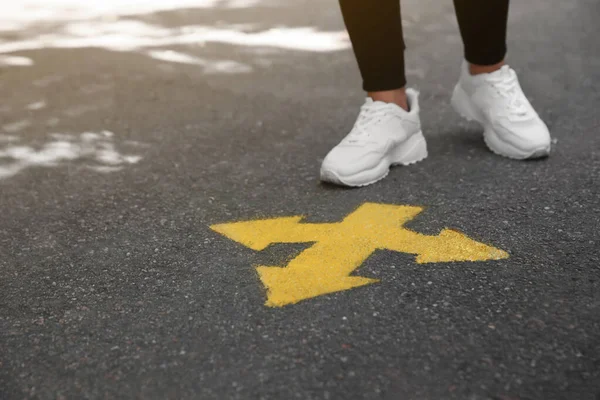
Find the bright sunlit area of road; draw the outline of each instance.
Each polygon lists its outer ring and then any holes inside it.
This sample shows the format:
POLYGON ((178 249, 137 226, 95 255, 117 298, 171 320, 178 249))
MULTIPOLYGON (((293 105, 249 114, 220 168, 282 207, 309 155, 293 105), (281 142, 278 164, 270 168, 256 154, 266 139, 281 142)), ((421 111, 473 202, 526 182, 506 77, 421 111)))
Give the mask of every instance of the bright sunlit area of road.
MULTIPOLYGON (((140 56, 161 70, 175 72, 186 65, 192 67, 194 72, 211 78, 218 75, 247 75, 260 69, 271 68, 275 57, 288 53, 324 53, 350 49, 350 44, 345 29, 327 30, 315 23, 307 24, 294 19, 295 9, 283 0, 21 0, 16 1, 0 0, 0 68, 46 70, 48 75, 36 80, 27 88, 20 86, 12 95, 20 98, 19 105, 3 105, 0 111, 0 180, 9 179, 29 169, 78 165, 100 172, 114 172, 145 158, 122 139, 122 132, 105 125, 91 127, 87 118, 110 109, 114 84, 109 75, 95 75, 96 82, 79 88, 81 104, 65 104, 63 89, 70 79, 67 69, 78 71, 84 69, 72 57, 54 56, 69 50, 88 50, 99 63, 119 64, 117 60, 140 56), (87 131, 59 130, 64 126, 71 126, 77 117, 83 120, 82 127, 87 131), (50 70, 44 66, 49 59, 56 63, 50 70), (56 97, 43 94, 52 87, 56 97), (137 154, 122 153, 126 147, 137 154), (30 104, 44 104, 44 107, 32 108, 30 104), (89 134, 99 129, 103 134, 89 134)), ((11 85, 8 80, 0 81, 0 90, 6 93, 11 85)))
MULTIPOLYGON (((27 66, 34 64, 34 60, 14 53, 39 49, 56 48, 99 48, 112 51, 136 52, 161 61, 199 65, 208 73, 242 73, 251 71, 253 67, 233 60, 211 59, 198 54, 189 54, 185 51, 168 49, 169 45, 201 47, 209 43, 217 43, 248 47, 264 47, 289 50, 319 52, 337 51, 349 48, 350 44, 345 31, 323 31, 311 26, 284 26, 258 27, 252 20, 242 24, 193 24, 165 26, 143 20, 143 16, 177 10, 243 9, 266 4, 264 0, 110 0, 95 0, 83 2, 76 0, 25 0, 16 2, 3 1, 0 5, 0 35, 10 33, 9 38, 0 41, 0 65, 27 66)), ((269 2, 270 7, 285 7, 285 2, 269 2)))

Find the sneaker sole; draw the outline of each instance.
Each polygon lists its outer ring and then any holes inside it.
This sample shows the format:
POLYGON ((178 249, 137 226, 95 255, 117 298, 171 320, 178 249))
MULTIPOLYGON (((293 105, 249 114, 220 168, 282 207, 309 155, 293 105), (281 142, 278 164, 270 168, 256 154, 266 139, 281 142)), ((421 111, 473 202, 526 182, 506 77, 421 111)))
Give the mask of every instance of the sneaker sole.
POLYGON ((484 141, 487 147, 495 154, 509 158, 519 160, 531 159, 547 157, 550 153, 551 149, 551 145, 545 146, 535 149, 522 150, 509 143, 502 140, 485 120, 477 115, 478 113, 474 110, 468 97, 462 88, 457 84, 454 89, 451 100, 451 104, 456 112, 468 121, 476 121, 484 127, 484 141))
POLYGON ((427 158, 428 154, 425 138, 420 130, 404 142, 394 147, 390 148, 379 164, 373 168, 348 176, 341 176, 331 169, 322 167, 320 173, 321 180, 327 182, 350 187, 363 187, 378 182, 387 176, 391 167, 398 165, 406 166, 414 164, 427 158))

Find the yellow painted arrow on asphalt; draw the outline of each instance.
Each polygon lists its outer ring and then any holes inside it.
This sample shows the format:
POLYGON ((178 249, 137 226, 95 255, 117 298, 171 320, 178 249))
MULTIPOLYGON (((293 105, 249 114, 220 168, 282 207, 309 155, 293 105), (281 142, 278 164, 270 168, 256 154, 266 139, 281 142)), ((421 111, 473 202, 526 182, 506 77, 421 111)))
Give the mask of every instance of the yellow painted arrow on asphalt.
POLYGON ((314 242, 312 246, 302 252, 285 267, 257 266, 260 278, 267 289, 267 306, 280 307, 324 294, 345 290, 377 282, 379 280, 351 275, 375 250, 382 249, 415 254, 417 263, 449 262, 454 261, 482 261, 508 258, 507 252, 476 241, 454 230, 445 229, 437 236, 424 235, 402 227, 422 211, 422 207, 365 203, 339 223, 302 223, 301 216, 238 222, 213 225, 211 229, 254 250, 262 250, 274 243, 291 243, 314 242))

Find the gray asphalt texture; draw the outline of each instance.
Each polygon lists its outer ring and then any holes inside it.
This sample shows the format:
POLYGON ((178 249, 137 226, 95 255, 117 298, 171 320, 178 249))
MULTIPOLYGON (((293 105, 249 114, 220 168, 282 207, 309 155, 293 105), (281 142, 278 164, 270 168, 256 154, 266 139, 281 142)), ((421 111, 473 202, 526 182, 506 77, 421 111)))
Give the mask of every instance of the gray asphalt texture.
MULTIPOLYGON (((506 160, 486 150, 478 125, 464 121, 449 106, 450 93, 458 75, 462 49, 451 2, 411 0, 403 3, 409 85, 421 90, 422 120, 431 155, 422 164, 392 170, 387 179, 367 188, 348 190, 318 183, 320 160, 350 130, 364 97, 351 50, 318 53, 211 43, 202 47, 170 45, 169 49, 209 59, 232 60, 252 66, 251 73, 208 74, 199 66, 155 60, 134 51, 118 52, 95 48, 30 50, 14 54, 34 59, 32 67, 0 67, 0 126, 19 137, 19 144, 41 149, 51 133, 114 132, 113 143, 120 152, 143 157, 116 172, 97 171, 81 160, 28 168, 0 182, 0 399, 383 399, 600 400, 600 110, 600 4, 595 0, 513 2, 510 15, 508 60, 518 73, 523 88, 556 139, 550 159, 525 162, 506 160), (449 226, 509 252, 509 259, 479 263, 442 263, 418 265, 411 255, 386 251, 375 252, 354 274, 380 279, 381 283, 320 297, 282 308, 264 307, 265 293, 253 265, 284 265, 308 245, 274 245, 258 253, 211 231, 211 224, 262 218, 304 215, 311 222, 337 222, 364 202, 426 206, 426 211, 407 226, 433 236, 449 226), (31 111, 25 106, 43 99, 47 107, 31 111)), ((335 31, 344 29, 337 4, 300 0, 263 3, 249 9, 188 9, 131 17, 167 27, 251 23, 257 31, 283 26, 335 31)))

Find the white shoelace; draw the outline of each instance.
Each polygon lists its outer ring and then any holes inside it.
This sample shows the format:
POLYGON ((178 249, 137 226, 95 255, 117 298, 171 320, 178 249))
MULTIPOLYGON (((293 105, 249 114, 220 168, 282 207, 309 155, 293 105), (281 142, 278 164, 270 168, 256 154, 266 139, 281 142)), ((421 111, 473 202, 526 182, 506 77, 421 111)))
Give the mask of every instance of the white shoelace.
POLYGON ((528 106, 528 102, 521 89, 515 72, 507 66, 503 66, 499 77, 489 78, 487 80, 501 96, 509 100, 506 104, 510 117, 514 120, 525 120, 531 118, 530 110, 528 106))
POLYGON ((369 141, 371 134, 373 125, 381 121, 385 117, 386 117, 389 111, 389 107, 380 104, 372 103, 365 103, 362 107, 354 127, 346 138, 346 142, 352 144, 363 144, 369 141))

